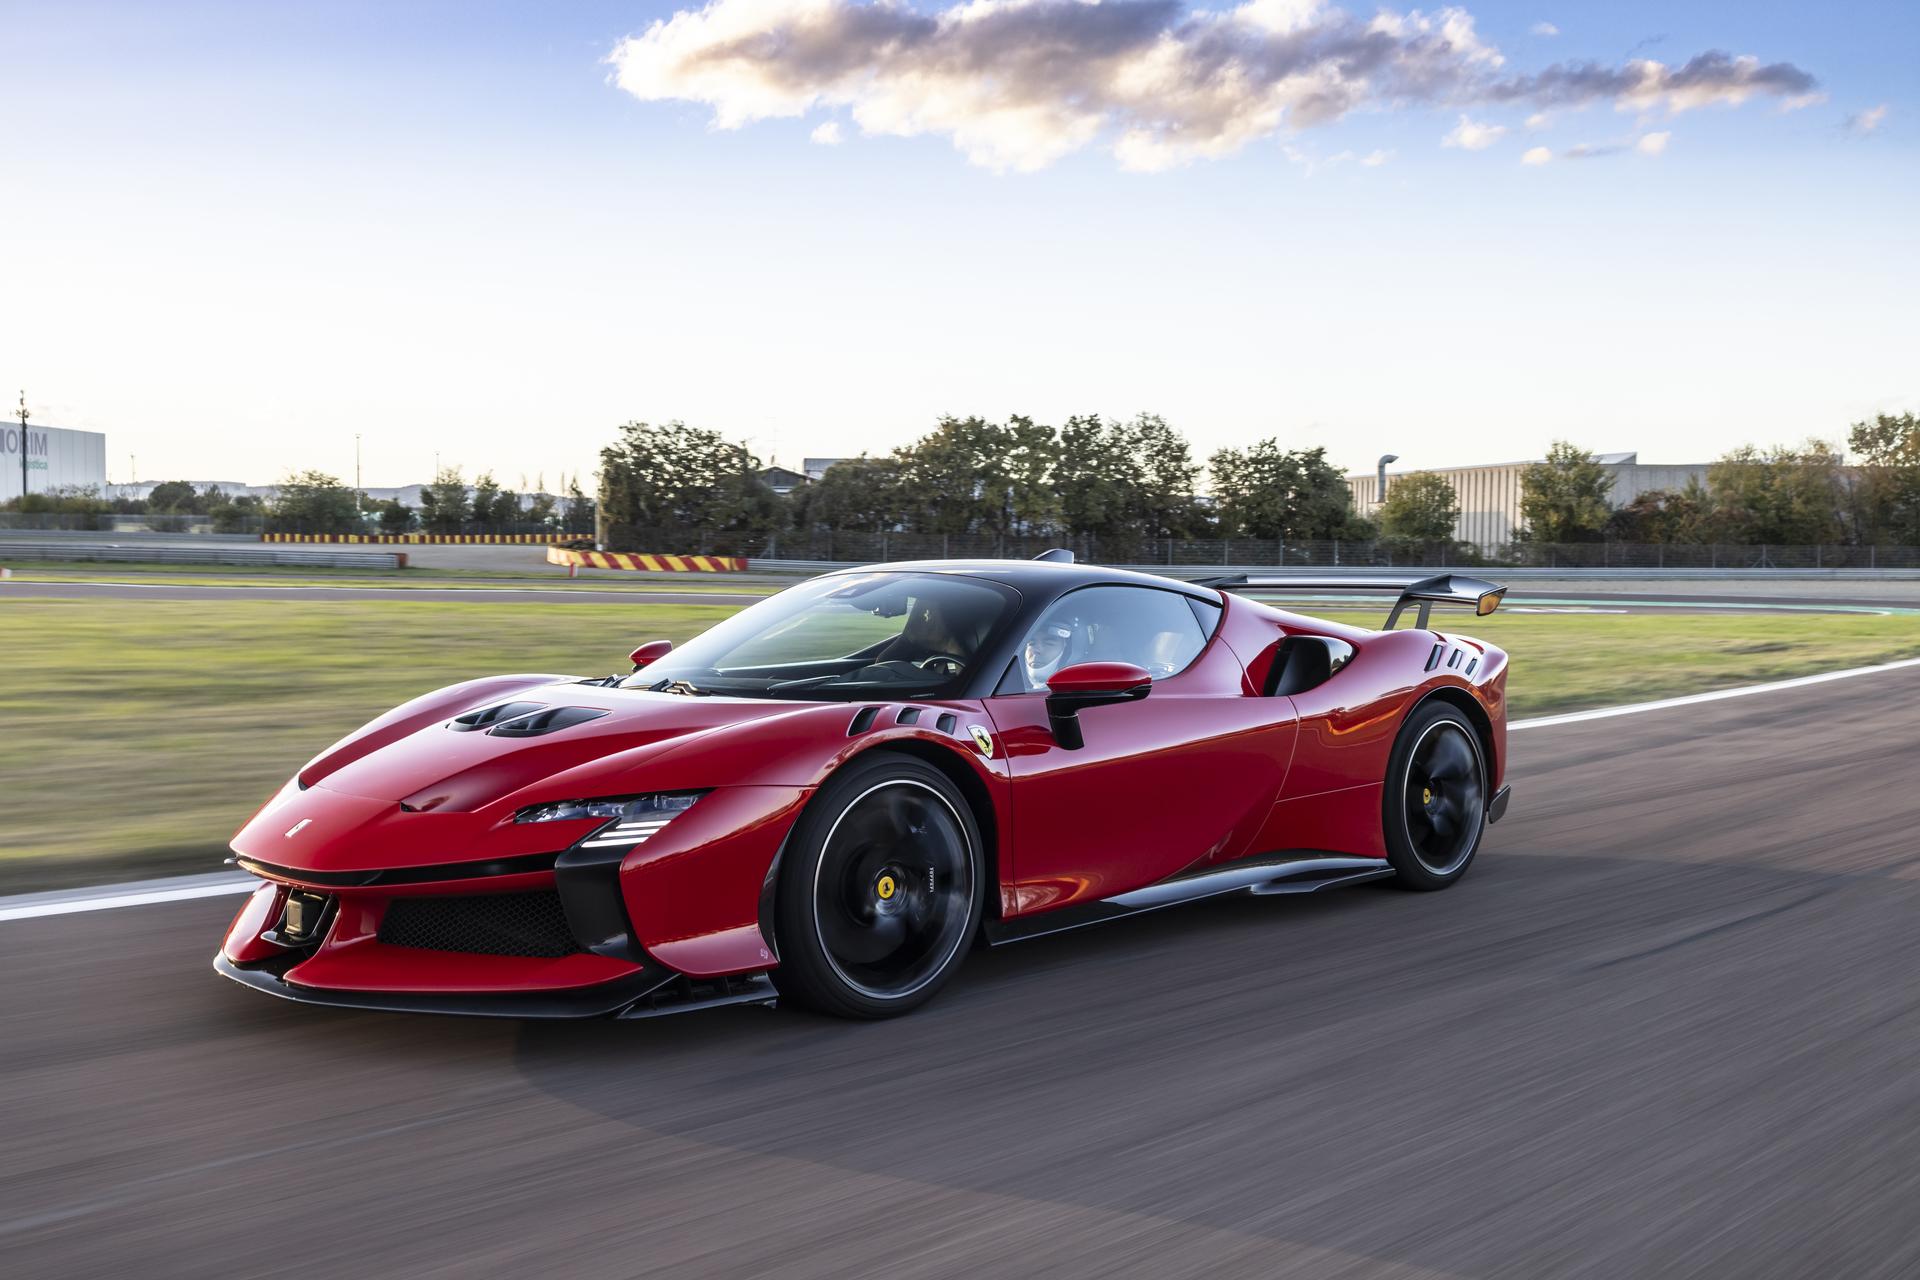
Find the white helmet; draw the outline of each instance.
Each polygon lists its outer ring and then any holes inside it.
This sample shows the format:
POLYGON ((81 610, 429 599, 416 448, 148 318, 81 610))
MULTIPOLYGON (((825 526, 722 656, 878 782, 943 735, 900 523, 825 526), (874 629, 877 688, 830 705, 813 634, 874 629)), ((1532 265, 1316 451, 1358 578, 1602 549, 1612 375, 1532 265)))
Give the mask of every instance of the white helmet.
POLYGON ((1022 648, 1021 658, 1029 688, 1034 691, 1045 688, 1047 680, 1065 664, 1070 652, 1074 633, 1073 628, 1063 621, 1049 620, 1038 625, 1028 637, 1022 648))

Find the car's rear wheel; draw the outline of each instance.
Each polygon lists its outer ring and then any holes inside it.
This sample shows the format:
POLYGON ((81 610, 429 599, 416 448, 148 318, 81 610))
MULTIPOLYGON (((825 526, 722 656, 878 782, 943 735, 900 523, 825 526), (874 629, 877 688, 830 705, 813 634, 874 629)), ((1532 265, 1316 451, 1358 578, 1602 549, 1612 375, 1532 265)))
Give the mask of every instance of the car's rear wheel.
POLYGON ((1488 790, 1487 765, 1477 732, 1460 711, 1447 703, 1433 702, 1417 710, 1402 729, 1391 758, 1383 803, 1383 822, 1390 863, 1397 869, 1396 883, 1415 890, 1441 889, 1457 881, 1469 867, 1485 831, 1488 790))
POLYGON ((951 781, 933 767, 911 757, 883 752, 856 760, 831 778, 799 821, 781 860, 774 923, 781 961, 773 976, 782 994, 821 1011, 846 1017, 877 1018, 903 1013, 924 1003, 953 975, 978 927, 984 904, 982 841, 970 807, 951 781))

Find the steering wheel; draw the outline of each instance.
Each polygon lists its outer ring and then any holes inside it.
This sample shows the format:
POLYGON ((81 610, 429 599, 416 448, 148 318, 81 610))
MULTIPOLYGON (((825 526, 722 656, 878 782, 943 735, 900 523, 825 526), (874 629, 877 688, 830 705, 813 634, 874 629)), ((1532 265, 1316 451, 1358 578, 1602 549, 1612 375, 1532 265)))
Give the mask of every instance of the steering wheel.
POLYGON ((950 655, 936 654, 920 660, 912 665, 924 671, 937 671, 949 677, 957 676, 966 669, 964 662, 950 655))

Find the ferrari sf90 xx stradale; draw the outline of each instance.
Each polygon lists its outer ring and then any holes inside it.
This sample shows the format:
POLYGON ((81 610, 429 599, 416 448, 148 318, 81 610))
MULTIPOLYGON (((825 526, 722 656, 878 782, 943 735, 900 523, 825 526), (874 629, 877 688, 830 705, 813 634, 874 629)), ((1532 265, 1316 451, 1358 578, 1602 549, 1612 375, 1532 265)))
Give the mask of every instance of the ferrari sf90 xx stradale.
POLYGON ((976 938, 997 943, 1228 892, 1303 893, 1379 878, 1430 891, 1459 880, 1504 804, 1506 653, 1427 626, 1436 603, 1492 612, 1505 588, 1453 575, 1412 582, 1242 577, 1197 584, 1083 565, 1056 551, 1036 562, 928 562, 831 572, 750 607, 677 649, 659 640, 634 651, 632 673, 598 678, 529 673, 472 680, 422 696, 371 722, 310 761, 232 840, 239 865, 263 880, 232 924, 214 964, 227 977, 283 997, 336 1006, 530 1017, 639 1015, 786 997, 846 1017, 884 1017, 921 1005, 949 979, 976 938), (1282 611, 1238 593, 1375 591, 1401 593, 1384 630, 1367 630, 1282 611))

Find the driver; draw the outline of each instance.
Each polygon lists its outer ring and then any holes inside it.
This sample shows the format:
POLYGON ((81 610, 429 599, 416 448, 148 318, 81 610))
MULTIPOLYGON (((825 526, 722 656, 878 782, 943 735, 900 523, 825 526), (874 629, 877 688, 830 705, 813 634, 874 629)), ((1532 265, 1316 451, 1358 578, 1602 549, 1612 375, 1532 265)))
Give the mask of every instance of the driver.
POLYGON ((1075 629, 1064 621, 1050 619, 1042 622, 1029 636, 1022 650, 1023 668, 1029 691, 1045 690, 1047 680, 1064 665, 1072 643, 1075 629))

